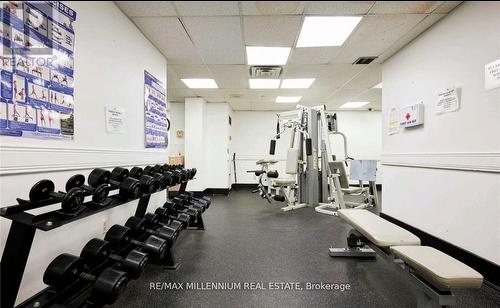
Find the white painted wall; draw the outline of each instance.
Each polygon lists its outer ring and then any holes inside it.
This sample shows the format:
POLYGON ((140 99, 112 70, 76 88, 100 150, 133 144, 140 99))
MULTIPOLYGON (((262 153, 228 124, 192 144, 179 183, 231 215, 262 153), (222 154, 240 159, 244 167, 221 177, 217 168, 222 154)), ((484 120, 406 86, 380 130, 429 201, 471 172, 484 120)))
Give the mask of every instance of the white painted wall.
POLYGON ((198 171, 196 176, 193 180, 189 181, 187 189, 194 191, 204 191, 207 187, 204 176, 207 172, 206 161, 207 161, 205 136, 206 132, 206 116, 207 102, 202 98, 186 98, 185 101, 185 122, 185 142, 184 146, 185 150, 185 164, 186 168, 197 168, 198 171))
POLYGON ((229 143, 230 129, 229 122, 230 108, 228 103, 209 103, 207 106, 207 133, 205 139, 206 144, 207 166, 207 173, 202 176, 206 176, 207 180, 206 184, 208 188, 216 188, 227 189, 231 186, 230 177, 230 158, 229 143))
POLYGON ((195 191, 202 191, 208 188, 218 188, 225 189, 229 188, 231 184, 230 179, 231 172, 230 163, 230 134, 229 117, 232 111, 228 103, 208 103, 202 98, 186 98, 185 103, 185 152, 186 168, 196 167, 198 171, 196 178, 188 183, 188 189, 195 191))
MULTIPOLYGON (((166 161, 169 150, 144 149, 144 115, 143 110, 144 70, 148 71, 161 80, 166 83, 166 60, 116 6, 113 2, 66 2, 66 4, 77 12, 75 54, 75 141, 64 141, 25 139, 6 137, 0 138, 0 185, 1 189, 0 198, 2 206, 14 205, 16 197, 27 197, 30 187, 38 180, 48 178, 54 180, 57 189, 64 190, 64 183, 73 174, 80 173, 87 175, 94 167, 124 165, 122 166, 141 165, 166 161), (106 104, 124 107, 126 113, 125 134, 105 134, 104 108, 106 104)), ((84 244, 93 237, 102 237, 103 220, 107 220, 108 227, 116 223, 122 223, 135 212, 136 201, 89 217, 49 232, 37 231, 25 272, 17 302, 24 300, 43 288, 42 275, 49 262, 60 253, 67 252, 78 255, 84 244)), ((0 249, 3 250, 11 221, 0 219, 1 241, 0 249)), ((158 204, 165 199, 165 193, 156 193, 152 199, 152 204, 158 204)))
POLYGON ((180 137, 182 138, 177 137, 176 132, 180 130, 184 131, 185 127, 185 110, 184 103, 174 102, 176 103, 169 103, 170 121, 171 121, 169 150, 171 155, 184 155, 184 143, 185 137, 180 137))
POLYGON ((382 158, 384 174, 383 212, 413 226, 500 265, 500 89, 484 91, 484 65, 500 57, 500 42, 498 34, 500 27, 500 2, 465 2, 448 16, 427 31, 383 64, 383 145, 382 158), (393 107, 401 107, 421 101, 425 103, 425 123, 423 127, 404 130, 399 135, 387 136, 387 122, 389 110, 393 107), (461 109, 457 112, 436 116, 434 107, 438 92, 453 86, 462 88, 461 109))
MULTIPOLYGON (((270 140, 276 132, 276 112, 270 111, 234 111, 233 122, 233 140, 232 149, 236 154, 236 172, 238 184, 249 183, 257 183, 257 179, 253 173, 249 173, 245 171, 259 169, 255 162, 263 158, 270 158, 269 147, 270 140)), ((346 133, 349 155, 356 159, 380 159, 381 145, 381 112, 350 111, 337 112, 339 131, 346 133)), ((280 161, 275 166, 280 174, 284 176, 286 153, 290 143, 290 135, 286 132, 278 141, 275 155, 272 157, 280 161)), ((340 157, 344 156, 342 140, 339 136, 331 137, 332 151, 340 157)), ((377 177, 381 178, 380 169, 377 177)))

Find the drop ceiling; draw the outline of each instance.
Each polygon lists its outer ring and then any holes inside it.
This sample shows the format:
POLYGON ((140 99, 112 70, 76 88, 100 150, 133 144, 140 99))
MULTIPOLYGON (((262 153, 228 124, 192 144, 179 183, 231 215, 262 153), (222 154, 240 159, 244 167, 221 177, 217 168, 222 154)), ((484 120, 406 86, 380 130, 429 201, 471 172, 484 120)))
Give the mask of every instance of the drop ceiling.
POLYGON ((274 104, 276 96, 302 96, 300 104, 311 105, 326 104, 329 109, 334 110, 347 101, 369 101, 365 108, 381 109, 381 89, 373 89, 381 80, 381 64, 403 47, 459 5, 462 1, 202 1, 116 1, 117 5, 136 25, 151 42, 167 58, 167 93, 169 101, 184 101, 185 97, 201 96, 209 102, 229 102, 234 110, 289 110, 296 104, 274 104), (293 47, 287 63, 283 67, 282 78, 317 78, 309 89, 278 89, 260 90, 248 89, 249 68, 246 64, 245 46, 293 47), (294 48, 305 16, 364 16, 361 21, 341 47, 324 47, 294 48), (180 78, 214 78, 219 89, 188 89, 180 78), (378 56, 370 65, 352 65, 357 58, 364 56, 378 56))

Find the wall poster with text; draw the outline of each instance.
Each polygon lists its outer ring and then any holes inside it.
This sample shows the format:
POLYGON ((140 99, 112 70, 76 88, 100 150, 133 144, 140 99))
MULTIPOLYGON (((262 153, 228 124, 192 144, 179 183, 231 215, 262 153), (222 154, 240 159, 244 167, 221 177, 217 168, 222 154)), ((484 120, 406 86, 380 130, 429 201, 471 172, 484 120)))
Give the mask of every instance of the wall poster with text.
POLYGON ((164 84, 152 75, 146 71, 144 71, 144 96, 145 128, 145 148, 166 148, 168 145, 168 131, 170 127, 167 111, 166 88, 164 84))
POLYGON ((76 19, 76 12, 59 1, 2 1, 0 9, 1 22, 0 29, 1 42, 0 47, 1 64, 0 71, 1 84, 0 93, 0 134, 17 137, 27 137, 47 139, 74 139, 74 52, 75 34, 73 26, 76 19))

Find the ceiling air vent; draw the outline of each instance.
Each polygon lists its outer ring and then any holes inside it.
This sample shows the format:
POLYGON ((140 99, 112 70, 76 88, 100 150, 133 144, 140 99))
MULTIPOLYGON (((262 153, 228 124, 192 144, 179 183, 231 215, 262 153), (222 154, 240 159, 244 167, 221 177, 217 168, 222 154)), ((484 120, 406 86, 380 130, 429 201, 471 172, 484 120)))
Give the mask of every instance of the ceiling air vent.
POLYGON ((278 66, 251 66, 250 69, 250 77, 254 79, 278 79, 280 76, 282 69, 282 67, 278 66))
POLYGON ((353 64, 358 64, 365 65, 369 64, 377 58, 378 57, 359 57, 355 62, 354 60, 353 64))

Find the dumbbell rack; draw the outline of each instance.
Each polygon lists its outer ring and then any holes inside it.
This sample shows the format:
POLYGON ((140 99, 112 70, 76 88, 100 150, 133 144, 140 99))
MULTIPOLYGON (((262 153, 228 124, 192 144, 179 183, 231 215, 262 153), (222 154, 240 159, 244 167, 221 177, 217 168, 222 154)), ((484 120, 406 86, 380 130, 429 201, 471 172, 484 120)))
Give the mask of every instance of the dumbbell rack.
MULTIPOLYGON (((1 307, 14 307, 35 234, 36 230, 50 231, 79 220, 124 204, 137 199, 124 200, 116 194, 108 198, 108 202, 104 206, 94 207, 91 201, 83 203, 83 211, 73 216, 61 214, 59 209, 36 215, 28 213, 28 211, 60 203, 60 201, 50 199, 34 202, 17 198, 18 204, 11 206, 0 208, 0 216, 12 221, 0 264, 0 292, 1 307)), ((21 307, 41 307, 49 301, 56 300, 52 287, 48 287, 17 306, 21 307)), ((57 299, 71 300, 63 296, 71 295, 75 298, 74 294, 88 292, 91 286, 89 282, 77 281, 67 287, 57 299)), ((137 217, 144 217, 150 200, 150 194, 140 196, 135 215, 137 217)), ((170 247, 164 262, 165 268, 176 268, 175 259, 170 247)), ((97 272, 114 262, 107 260, 92 268, 90 272, 97 272)), ((120 252, 131 250, 134 246, 130 244, 125 246, 120 252)), ((186 190, 187 180, 181 183, 182 192, 186 190)), ((90 196, 90 193, 85 193, 85 196, 90 196)))

